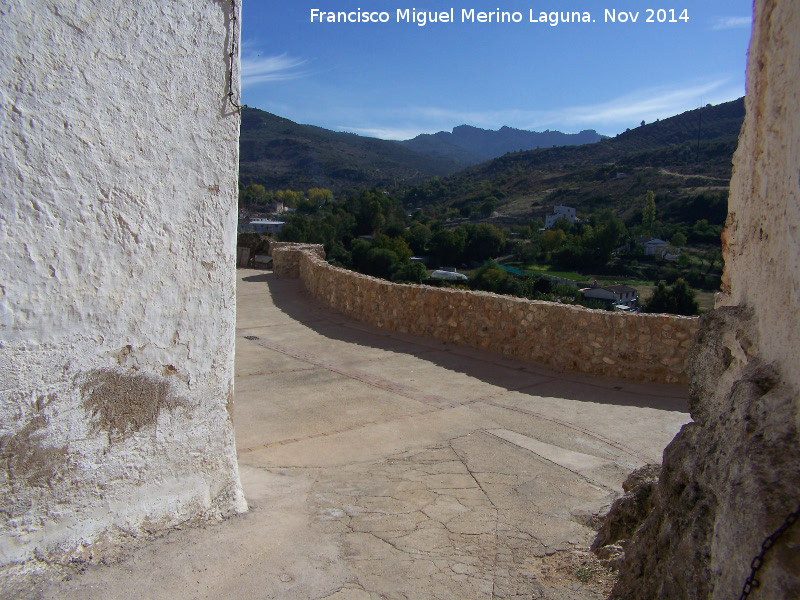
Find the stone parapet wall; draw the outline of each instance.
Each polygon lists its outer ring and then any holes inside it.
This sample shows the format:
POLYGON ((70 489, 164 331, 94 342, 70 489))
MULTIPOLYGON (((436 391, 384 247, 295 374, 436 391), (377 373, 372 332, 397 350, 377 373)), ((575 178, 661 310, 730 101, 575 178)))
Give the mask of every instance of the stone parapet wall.
POLYGON ((356 319, 387 330, 429 337, 447 342, 467 345, 563 370, 577 371, 588 374, 660 383, 686 383, 685 369, 688 351, 697 328, 698 319, 691 317, 614 313, 569 305, 523 299, 489 293, 393 283, 331 266, 306 247, 284 246, 274 253, 275 271, 287 276, 298 265, 298 275, 314 298, 336 310, 356 319))
POLYGON ((303 253, 298 250, 308 251, 317 256, 324 261, 325 257, 324 246, 317 244, 297 244, 289 242, 270 242, 269 253, 273 258, 273 273, 279 278, 296 278, 300 277, 300 259, 303 253))

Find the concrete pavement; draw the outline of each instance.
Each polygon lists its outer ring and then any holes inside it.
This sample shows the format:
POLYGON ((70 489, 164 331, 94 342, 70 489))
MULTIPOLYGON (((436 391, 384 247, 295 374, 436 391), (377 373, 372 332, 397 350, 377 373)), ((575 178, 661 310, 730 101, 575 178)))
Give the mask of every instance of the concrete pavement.
POLYGON ((649 462, 660 462, 663 448, 688 419, 685 388, 595 379, 552 371, 462 347, 380 331, 333 313, 309 299, 298 280, 277 280, 267 271, 238 271, 235 420, 240 472, 251 512, 221 524, 173 532, 125 554, 114 565, 91 565, 79 574, 30 589, 31 598, 137 598, 435 599, 544 598, 554 600, 602 598, 611 580, 586 551, 594 535, 593 516, 618 495, 627 472, 649 462))

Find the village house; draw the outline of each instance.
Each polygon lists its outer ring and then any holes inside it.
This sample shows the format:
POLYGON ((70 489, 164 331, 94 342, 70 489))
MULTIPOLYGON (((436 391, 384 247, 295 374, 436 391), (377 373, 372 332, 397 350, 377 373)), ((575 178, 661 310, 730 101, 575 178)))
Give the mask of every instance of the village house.
POLYGON ((652 238, 643 244, 644 248, 644 252, 646 256, 654 256, 668 260, 675 260, 681 252, 681 248, 677 248, 671 245, 667 242, 658 238, 652 238))
POLYGON ((559 219, 564 218, 574 224, 576 221, 576 208, 560 205, 559 205, 554 208, 554 214, 546 216, 545 225, 545 229, 551 229, 559 219))
POLYGON ((632 287, 624 285, 611 285, 609 286, 600 286, 587 288, 583 290, 584 297, 603 301, 616 306, 625 307, 629 309, 636 308, 638 300, 638 293, 636 289, 632 287))

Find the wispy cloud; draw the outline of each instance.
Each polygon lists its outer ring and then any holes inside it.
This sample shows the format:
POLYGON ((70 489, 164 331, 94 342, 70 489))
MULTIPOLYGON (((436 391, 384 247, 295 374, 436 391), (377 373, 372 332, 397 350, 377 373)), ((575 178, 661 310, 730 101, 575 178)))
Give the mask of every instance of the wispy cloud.
POLYGON ((676 88, 660 87, 640 90, 609 101, 592 105, 569 107, 551 112, 549 118, 555 121, 573 123, 577 125, 622 124, 643 119, 648 121, 671 116, 698 106, 699 102, 722 101, 734 98, 739 92, 733 90, 728 78, 676 88))
POLYGON ((388 104, 384 101, 363 103, 356 102, 351 98, 333 98, 329 104, 304 106, 278 106, 272 101, 261 107, 303 123, 311 123, 335 130, 351 132, 364 136, 395 140, 411 139, 422 133, 449 131, 456 126, 465 124, 487 129, 497 129, 505 125, 520 129, 539 131, 550 129, 571 133, 586 129, 594 129, 603 134, 611 135, 636 126, 644 119, 647 123, 673 116, 709 103, 716 104, 732 100, 744 94, 744 87, 733 78, 720 77, 709 81, 692 81, 679 85, 644 88, 597 103, 533 110, 515 107, 482 109, 475 107, 446 107, 431 105, 388 104))
POLYGON ((746 17, 734 17, 728 16, 726 17, 721 17, 717 18, 712 27, 712 30, 721 30, 745 28, 751 28, 752 18, 748 16, 746 17))
POLYGON ((307 62, 303 59, 292 57, 286 54, 262 57, 254 51, 245 48, 241 61, 241 81, 243 87, 259 83, 274 81, 284 81, 302 77, 306 74, 299 69, 307 62))
POLYGON ((714 81, 699 83, 678 87, 659 87, 640 90, 600 103, 543 110, 503 109, 486 111, 453 109, 427 106, 422 107, 382 108, 380 112, 367 109, 359 111, 358 120, 364 125, 360 127, 344 126, 336 128, 385 139, 408 139, 422 132, 427 133, 451 129, 454 125, 465 124, 494 130, 504 125, 524 129, 541 131, 550 128, 571 132, 590 127, 604 133, 612 133, 638 124, 642 120, 648 122, 673 116, 707 103, 717 103, 733 99, 745 93, 728 79, 721 78, 714 81))

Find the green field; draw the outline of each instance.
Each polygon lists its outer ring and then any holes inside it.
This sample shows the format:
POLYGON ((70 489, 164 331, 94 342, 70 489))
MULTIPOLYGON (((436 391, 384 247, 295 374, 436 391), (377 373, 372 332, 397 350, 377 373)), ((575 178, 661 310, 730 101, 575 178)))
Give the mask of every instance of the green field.
POLYGON ((508 263, 507 266, 515 266, 520 269, 528 272, 533 275, 546 275, 583 282, 587 282, 591 280, 586 276, 575 272, 571 272, 552 270, 548 265, 529 265, 519 266, 516 264, 508 263))

